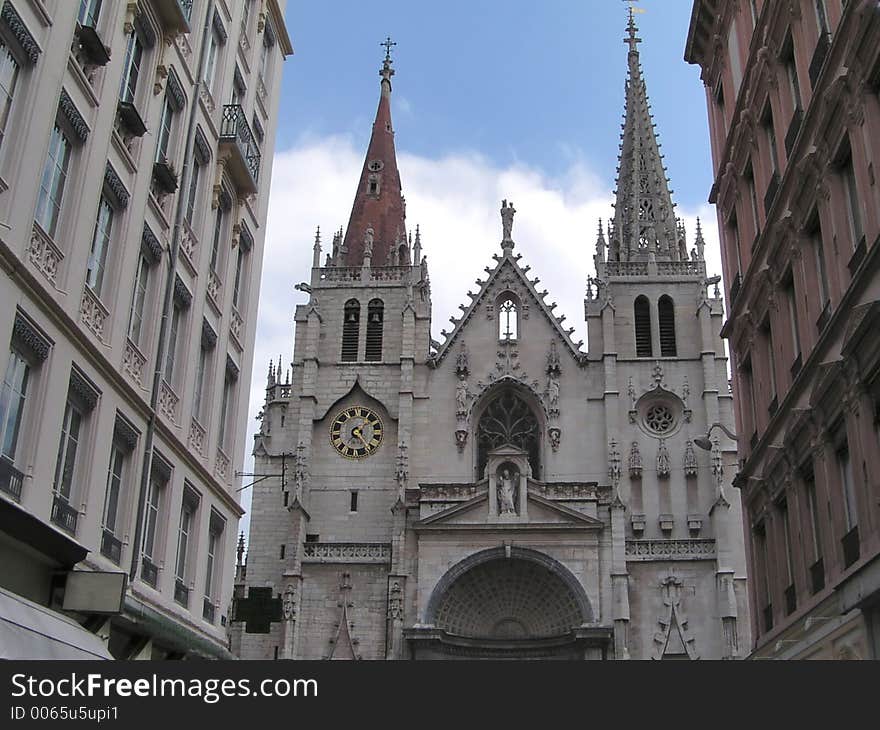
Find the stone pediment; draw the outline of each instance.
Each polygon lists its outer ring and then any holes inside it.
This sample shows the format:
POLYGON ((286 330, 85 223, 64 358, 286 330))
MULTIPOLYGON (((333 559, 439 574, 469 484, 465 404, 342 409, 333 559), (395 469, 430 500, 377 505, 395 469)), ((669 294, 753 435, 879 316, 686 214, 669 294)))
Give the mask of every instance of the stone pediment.
POLYGON ((530 530, 602 530, 605 524, 600 520, 536 494, 531 491, 527 491, 527 518, 514 519, 501 515, 490 515, 489 493, 485 491, 470 499, 449 507, 416 522, 413 527, 417 531, 450 531, 479 529, 530 530))
POLYGON ((571 340, 575 328, 564 329, 563 324, 566 316, 554 314, 555 302, 548 303, 543 298, 549 293, 545 290, 538 293, 536 286, 541 279, 530 280, 527 275, 531 266, 520 266, 521 253, 515 255, 509 250, 502 255, 493 255, 496 264, 495 268, 485 267, 489 275, 485 281, 477 280, 480 289, 477 293, 468 292, 472 302, 468 306, 460 305, 463 312, 461 318, 450 318, 454 326, 452 332, 441 331, 446 338, 429 360, 429 364, 436 366, 442 362, 475 314, 494 301, 493 297, 507 290, 515 292, 525 307, 543 317, 551 329, 563 344, 564 348, 578 365, 585 365, 587 354, 579 350, 583 343, 571 340))

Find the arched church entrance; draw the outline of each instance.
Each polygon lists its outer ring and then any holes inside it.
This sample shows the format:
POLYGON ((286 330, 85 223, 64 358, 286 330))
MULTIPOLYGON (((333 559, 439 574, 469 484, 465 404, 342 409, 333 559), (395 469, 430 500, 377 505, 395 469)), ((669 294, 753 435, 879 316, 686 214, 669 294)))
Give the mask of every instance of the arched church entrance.
POLYGON ((593 620, 592 609, 583 588, 570 571, 557 561, 542 553, 524 548, 494 548, 471 556, 449 570, 438 583, 433 592, 426 611, 425 623, 432 627, 413 644, 416 658, 446 658, 450 655, 466 658, 577 658, 583 655, 583 641, 577 630, 593 620))

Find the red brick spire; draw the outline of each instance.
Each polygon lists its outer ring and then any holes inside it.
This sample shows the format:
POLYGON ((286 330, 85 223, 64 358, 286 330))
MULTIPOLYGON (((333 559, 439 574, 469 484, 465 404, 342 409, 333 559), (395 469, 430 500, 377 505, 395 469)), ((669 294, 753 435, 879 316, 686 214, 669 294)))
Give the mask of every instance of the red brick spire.
POLYGON ((365 253, 369 254, 370 245, 365 242, 372 238, 371 266, 380 266, 410 263, 405 224, 405 202, 402 194, 400 176, 397 166, 391 115, 391 78, 395 72, 391 65, 390 49, 393 44, 389 39, 384 42, 386 53, 381 72, 381 93, 373 130, 355 198, 340 257, 342 265, 359 266, 364 263, 365 253))

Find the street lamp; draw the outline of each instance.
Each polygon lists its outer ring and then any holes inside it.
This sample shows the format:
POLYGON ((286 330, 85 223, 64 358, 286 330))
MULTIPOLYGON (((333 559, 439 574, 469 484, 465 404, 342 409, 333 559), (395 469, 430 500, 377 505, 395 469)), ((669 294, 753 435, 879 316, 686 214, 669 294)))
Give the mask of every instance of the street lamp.
POLYGON ((714 428, 719 428, 732 440, 738 443, 738 439, 736 435, 731 432, 728 428, 721 423, 717 422, 711 425, 705 437, 699 437, 694 439, 694 444, 705 451, 712 451, 713 447, 713 444, 710 438, 714 428))

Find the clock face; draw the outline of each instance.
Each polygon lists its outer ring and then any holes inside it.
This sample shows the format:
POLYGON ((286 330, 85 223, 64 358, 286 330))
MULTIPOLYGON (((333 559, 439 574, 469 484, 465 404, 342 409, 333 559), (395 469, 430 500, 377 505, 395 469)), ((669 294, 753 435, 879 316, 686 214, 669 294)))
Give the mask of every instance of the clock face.
POLYGON ((330 440, 333 447, 339 454, 347 458, 356 459, 365 458, 377 450, 382 443, 383 433, 383 425, 379 416, 371 409, 361 406, 352 406, 340 412, 334 419, 331 425, 330 440))

